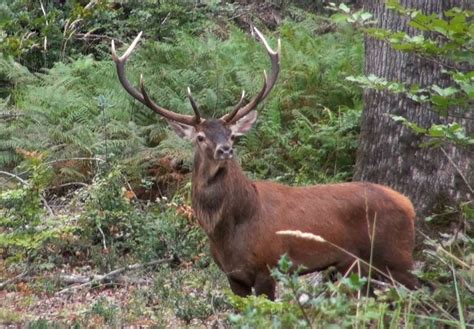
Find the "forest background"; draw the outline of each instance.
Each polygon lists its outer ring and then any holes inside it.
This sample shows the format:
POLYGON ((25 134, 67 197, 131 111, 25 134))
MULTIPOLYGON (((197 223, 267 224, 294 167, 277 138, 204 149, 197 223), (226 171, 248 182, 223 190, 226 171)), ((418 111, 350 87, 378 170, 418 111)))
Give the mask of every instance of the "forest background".
POLYGON ((0 5, 0 207, 0 324, 36 328, 63 327, 179 326, 296 327, 435 326, 474 327, 474 279, 472 179, 472 108, 474 96, 473 12, 466 9, 439 12, 435 16, 392 1, 378 3, 387 12, 405 19, 416 35, 377 26, 377 8, 362 7, 364 1, 328 3, 307 1, 36 1, 8 0, 0 5), (273 303, 261 297, 239 298, 230 293, 225 278, 210 258, 205 237, 190 209, 190 174, 193 146, 179 139, 161 118, 130 98, 119 84, 110 53, 111 39, 124 50, 140 31, 145 31, 141 43, 127 65, 130 80, 138 82, 143 72, 152 97, 165 107, 188 114, 192 111, 185 92, 190 85, 205 117, 218 117, 231 110, 244 88, 251 96, 261 85, 259 73, 269 65, 263 49, 249 34, 251 23, 263 30, 274 46, 278 36, 282 41, 281 75, 274 90, 260 110, 256 128, 238 142, 238 158, 248 177, 298 185, 350 181, 354 176, 397 187, 419 204, 415 274, 433 286, 411 292, 391 282, 374 282, 376 298, 361 289, 369 279, 353 274, 332 283, 327 272, 300 278, 288 271, 291 263, 285 256, 273 273, 279 284, 279 300, 273 303), (434 188, 431 194, 416 189, 409 176, 401 183, 392 178, 362 171, 380 160, 371 155, 366 133, 371 111, 375 92, 393 101, 379 122, 396 126, 382 134, 396 136, 391 142, 421 149, 423 168, 442 168, 446 161, 463 193, 441 200, 434 188), (378 40, 397 53, 406 53, 442 63, 446 79, 441 86, 430 80, 423 85, 393 81, 368 73, 367 42, 378 40), (417 121, 407 108, 401 115, 397 96, 419 105, 412 113, 433 113, 448 120, 417 121), (406 135, 417 136, 415 147, 406 135))

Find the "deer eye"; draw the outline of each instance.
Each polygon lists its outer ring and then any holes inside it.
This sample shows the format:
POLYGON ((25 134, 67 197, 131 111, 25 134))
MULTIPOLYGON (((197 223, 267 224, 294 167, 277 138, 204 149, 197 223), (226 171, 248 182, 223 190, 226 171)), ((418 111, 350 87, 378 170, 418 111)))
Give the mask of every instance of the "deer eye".
POLYGON ((233 141, 235 141, 235 140, 237 136, 233 134, 230 136, 230 139, 233 141))
POLYGON ((205 136, 201 135, 197 135, 197 138, 198 142, 203 142, 205 140, 205 136))

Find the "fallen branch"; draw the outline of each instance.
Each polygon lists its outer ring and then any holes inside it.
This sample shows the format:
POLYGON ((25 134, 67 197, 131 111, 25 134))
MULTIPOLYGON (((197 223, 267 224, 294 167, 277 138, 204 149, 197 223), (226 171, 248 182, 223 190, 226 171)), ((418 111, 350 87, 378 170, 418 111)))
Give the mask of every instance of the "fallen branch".
MULTIPOLYGON (((156 260, 145 263, 139 264, 140 263, 130 265, 120 268, 114 270, 104 275, 95 275, 86 282, 82 281, 83 277, 77 276, 75 278, 78 282, 82 282, 81 284, 64 289, 56 293, 57 295, 67 293, 79 289, 92 286, 103 282, 111 279, 126 271, 135 270, 150 266, 156 265, 172 261, 176 258, 171 257, 169 258, 156 260)), ((74 281, 73 277, 65 278, 66 279, 70 279, 69 282, 74 281)))
POLYGON ((4 171, 0 171, 0 174, 2 174, 6 176, 8 176, 17 180, 24 185, 28 185, 28 182, 22 178, 17 175, 14 174, 9 172, 4 171))
POLYGON ((27 270, 16 276, 1 283, 0 284, 0 289, 2 289, 8 285, 20 280, 24 277, 29 273, 29 270, 27 270))
MULTIPOLYGON (((68 275, 51 276, 51 279, 56 279, 63 283, 68 285, 77 284, 87 284, 92 280, 101 277, 100 275, 88 276, 84 275, 70 274, 68 275)), ((150 280, 139 278, 131 278, 127 276, 123 275, 119 275, 114 278, 113 284, 134 284, 141 285, 150 283, 150 280)))
POLYGON ((89 185, 85 183, 81 182, 69 182, 71 183, 66 183, 53 186, 45 188, 47 189, 45 190, 52 190, 61 188, 65 187, 74 186, 89 187, 89 185))
POLYGON ((13 112, 0 112, 0 120, 3 120, 7 121, 11 120, 16 119, 24 115, 24 114, 13 112))
POLYGON ((91 161, 102 162, 102 163, 106 162, 105 160, 97 157, 71 157, 73 158, 68 158, 52 160, 44 163, 48 165, 60 162, 75 161, 91 161))
MULTIPOLYGON (((87 283, 91 280, 90 276, 89 276, 71 274, 69 275, 60 275, 58 278, 62 283, 70 285, 71 284, 82 284, 87 283)), ((54 275, 50 277, 53 279, 55 278, 54 275)))

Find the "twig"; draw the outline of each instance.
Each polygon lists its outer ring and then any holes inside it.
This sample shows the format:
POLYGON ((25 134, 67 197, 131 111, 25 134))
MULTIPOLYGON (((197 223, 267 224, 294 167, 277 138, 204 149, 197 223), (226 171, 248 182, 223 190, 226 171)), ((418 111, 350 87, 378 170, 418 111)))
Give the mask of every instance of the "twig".
POLYGON ((123 177, 128 188, 129 188, 130 192, 132 192, 133 196, 137 201, 138 199, 138 198, 135 192, 132 188, 129 182, 126 178, 127 177, 123 177))
POLYGON ((105 235, 103 231, 99 225, 97 227, 102 236, 103 248, 105 250, 107 250, 106 240, 105 235))
POLYGON ((86 276, 78 275, 70 274, 72 275, 60 275, 59 278, 60 281, 66 284, 76 284, 78 283, 83 284, 88 282, 91 280, 90 277, 86 276))
MULTIPOLYGON (((448 318, 449 318, 454 321, 458 320, 454 317, 447 311, 443 308, 439 306, 437 302, 432 298, 428 295, 428 300, 422 302, 424 303, 424 304, 434 310, 436 310, 444 314, 448 318)), ((441 257, 434 253, 427 251, 423 252, 427 253, 432 256, 437 258, 437 260, 444 264, 446 266, 451 269, 450 265, 441 257)), ((430 243, 434 241, 428 236, 424 233, 418 230, 418 232, 422 234, 426 239, 430 240, 430 243)), ((443 250, 442 247, 437 247, 440 248, 447 253, 447 251, 443 250)))
POLYGON ((70 292, 79 289, 92 286, 99 283, 116 276, 126 271, 139 269, 145 267, 151 266, 173 261, 174 257, 169 258, 156 260, 145 263, 140 264, 138 263, 131 265, 126 266, 112 271, 104 275, 96 275, 87 282, 72 287, 66 288, 56 293, 57 295, 70 292))
POLYGON ((22 178, 17 175, 13 174, 9 172, 4 171, 0 171, 0 175, 1 174, 14 178, 20 182, 24 185, 28 185, 28 182, 22 178))
POLYGON ((161 26, 164 25, 169 18, 171 14, 171 12, 168 12, 168 13, 165 18, 164 18, 160 24, 161 26))
POLYGON ((47 164, 51 164, 59 162, 72 161, 94 161, 101 162, 105 163, 106 161, 105 160, 100 158, 84 157, 75 157, 71 158, 68 158, 58 159, 46 162, 44 163, 47 164))
POLYGON ((474 194, 474 190, 470 185, 468 181, 464 175, 461 171, 459 167, 456 165, 452 159, 447 153, 444 149, 443 147, 440 147, 441 150, 448 160, 453 166, 456 170, 466 185, 471 193, 474 194))
POLYGON ((93 0, 89 2, 84 8, 84 9, 89 10, 95 6, 98 2, 97 0, 93 0))
POLYGON ((0 120, 10 120, 15 119, 19 117, 24 116, 24 114, 15 112, 11 111, 13 112, 1 112, 0 115, 0 120))
POLYGON ((372 278, 371 281, 373 283, 382 287, 391 287, 393 286, 389 283, 378 280, 372 278))
POLYGON ((290 280, 289 283, 290 283, 290 287, 293 293, 295 301, 299 308, 301 313, 309 328, 313 328, 312 323, 309 318, 298 296, 298 292, 293 280, 290 280))
POLYGON ((46 199, 43 194, 42 192, 40 195, 40 197, 42 201, 44 206, 48 212, 50 216, 54 216, 54 212, 50 206, 49 205, 46 199))
MULTIPOLYGON (((471 267, 470 265, 449 252, 444 248, 441 245, 437 247, 436 253, 442 253, 448 257, 451 261, 455 261, 458 265, 463 267, 469 270, 471 267)), ((448 266, 448 265, 446 262, 445 264, 448 266)))
MULTIPOLYGON (((14 178, 23 184, 23 185, 28 186, 28 182, 22 178, 17 175, 13 174, 9 172, 4 171, 0 171, 0 175, 1 174, 14 178)), ((41 194, 40 193, 40 197, 43 204, 46 209, 51 216, 54 216, 54 213, 43 195, 41 194)))
POLYGON ((18 275, 5 281, 1 283, 0 284, 0 289, 2 289, 8 285, 13 283, 21 279, 26 276, 29 272, 29 270, 25 270, 25 271, 18 275))
MULTIPOLYGON (((343 274, 342 278, 347 278, 350 273, 351 273, 353 269, 357 264, 359 274, 360 272, 360 264, 358 260, 359 259, 355 259, 352 264, 346 272, 344 273, 343 274)), ((336 288, 338 288, 341 286, 342 282, 342 280, 341 280, 336 284, 336 288)), ((334 297, 337 291, 336 290, 332 292, 331 297, 331 298, 334 297)), ((360 273, 359 276, 360 278, 360 273)))
MULTIPOLYGON (((90 282, 91 278, 90 276, 72 274, 68 275, 59 275, 59 277, 51 276, 51 279, 59 279, 62 283, 67 284, 84 284, 90 282)), ((115 278, 113 283, 126 284, 148 284, 152 281, 146 279, 138 278, 136 279, 127 277, 123 275, 120 275, 115 278)), ((93 276, 94 279, 97 276, 93 276)))
POLYGON ((100 39, 113 40, 117 43, 122 44, 126 43, 114 37, 112 37, 107 35, 99 34, 92 33, 90 30, 90 32, 84 33, 77 33, 75 34, 76 38, 81 39, 79 40, 96 39, 94 40, 100 39))
POLYGON ((81 182, 69 182, 71 183, 66 183, 53 186, 45 188, 47 189, 45 190, 52 190, 64 187, 73 186, 77 186, 88 187, 89 185, 85 183, 81 182))
POLYGON ((472 294, 474 294, 474 287, 469 284, 463 277, 461 277, 459 278, 464 287, 472 294))

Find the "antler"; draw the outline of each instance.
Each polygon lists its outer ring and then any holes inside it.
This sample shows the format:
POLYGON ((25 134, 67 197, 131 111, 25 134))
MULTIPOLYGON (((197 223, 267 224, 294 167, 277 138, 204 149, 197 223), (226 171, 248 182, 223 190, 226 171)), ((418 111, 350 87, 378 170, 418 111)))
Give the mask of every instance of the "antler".
POLYGON ((200 119, 200 115, 198 106, 193 97, 192 96, 190 87, 187 88, 187 89, 189 101, 190 101, 192 107, 195 114, 195 120, 198 124, 201 120, 200 119))
POLYGON ((264 45, 270 58, 272 66, 269 78, 264 70, 264 81, 262 89, 248 104, 241 108, 245 94, 245 92, 242 93, 242 96, 238 104, 233 111, 220 118, 227 123, 234 123, 254 109, 259 103, 265 99, 272 89, 279 75, 280 64, 281 42, 278 38, 278 44, 276 52, 270 47, 267 41, 262 33, 255 27, 253 27, 253 30, 258 36, 264 45))
POLYGON ((129 47, 122 56, 119 57, 116 52, 114 42, 112 39, 111 46, 112 58, 115 63, 119 80, 126 91, 133 97, 151 109, 158 114, 166 118, 166 119, 189 125, 194 126, 200 122, 200 117, 197 106, 192 97, 188 87, 188 93, 195 115, 194 116, 179 114, 166 109, 158 105, 152 100, 151 100, 146 92, 142 75, 140 79, 140 86, 141 92, 136 89, 127 79, 125 71, 125 65, 128 58, 140 40, 142 32, 140 32, 129 47))

